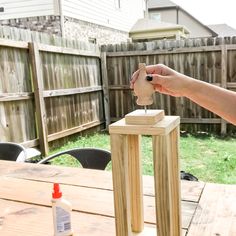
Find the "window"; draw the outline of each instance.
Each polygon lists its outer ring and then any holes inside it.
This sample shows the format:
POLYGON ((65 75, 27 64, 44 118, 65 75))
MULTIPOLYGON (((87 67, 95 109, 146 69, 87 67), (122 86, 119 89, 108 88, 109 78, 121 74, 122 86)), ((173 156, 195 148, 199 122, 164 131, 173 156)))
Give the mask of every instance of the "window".
POLYGON ((121 7, 121 0, 115 0, 115 7, 116 9, 120 9, 121 7))
POLYGON ((97 42, 96 38, 89 37, 88 40, 90 43, 96 44, 97 42))
POLYGON ((0 12, 4 12, 4 8, 2 7, 0 7, 0 12))
POLYGON ((160 13, 154 12, 156 13, 149 13, 151 19, 158 20, 156 21, 161 22, 161 13, 160 13))

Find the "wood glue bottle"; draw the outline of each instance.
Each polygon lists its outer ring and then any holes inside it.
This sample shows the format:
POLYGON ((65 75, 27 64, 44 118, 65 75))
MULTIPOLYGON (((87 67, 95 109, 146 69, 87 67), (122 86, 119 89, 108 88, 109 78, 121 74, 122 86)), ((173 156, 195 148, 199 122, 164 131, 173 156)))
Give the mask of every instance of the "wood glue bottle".
POLYGON ((73 232, 71 226, 71 215, 72 207, 70 203, 66 200, 62 198, 62 192, 60 191, 60 187, 58 183, 54 183, 53 187, 52 200, 53 221, 54 225, 54 236, 69 236, 73 235, 73 232))

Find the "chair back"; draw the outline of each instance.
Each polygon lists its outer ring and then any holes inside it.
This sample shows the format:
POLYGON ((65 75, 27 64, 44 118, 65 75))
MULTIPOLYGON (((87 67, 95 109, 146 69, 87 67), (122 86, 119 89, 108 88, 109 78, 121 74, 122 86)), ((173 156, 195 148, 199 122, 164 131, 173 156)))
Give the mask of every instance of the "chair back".
POLYGON ((72 156, 78 160, 81 164, 83 168, 95 169, 104 170, 109 162, 111 161, 111 154, 109 151, 101 149, 95 148, 76 148, 68 150, 57 153, 45 158, 38 162, 38 164, 47 164, 49 160, 50 160, 62 155, 68 154, 72 156))
POLYGON ((15 161, 20 162, 24 162, 24 161, 26 158, 26 152, 24 147, 23 146, 16 143, 6 142, 0 142, 0 159, 3 160, 15 161))
POLYGON ((81 148, 83 149, 71 150, 68 152, 73 156, 80 162, 83 167, 83 168, 96 169, 104 170, 109 162, 111 161, 111 153, 108 151, 102 149, 90 148, 81 148))

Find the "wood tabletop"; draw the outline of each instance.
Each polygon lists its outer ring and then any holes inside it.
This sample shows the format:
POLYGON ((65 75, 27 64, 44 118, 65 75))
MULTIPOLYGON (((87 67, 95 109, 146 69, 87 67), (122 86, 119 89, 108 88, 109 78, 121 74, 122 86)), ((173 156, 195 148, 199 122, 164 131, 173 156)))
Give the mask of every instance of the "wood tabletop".
MULTIPOLYGON (((92 236, 110 236, 115 235, 115 229, 112 178, 111 172, 78 168, 10 162, 8 161, 0 161, 0 235, 9 236, 23 236, 27 235, 34 236, 38 235, 42 236, 53 235, 53 227, 51 203, 52 183, 56 182, 60 183, 64 198, 71 202, 73 210, 72 215, 72 225, 75 235, 92 236)), ((182 205, 182 223, 183 235, 203 235, 218 235, 216 234, 202 234, 207 228, 204 222, 209 222, 211 231, 215 229, 219 230, 223 227, 215 227, 214 223, 219 221, 223 216, 215 217, 215 213, 227 203, 228 208, 221 213, 226 215, 223 221, 225 224, 223 231, 235 234, 219 234, 222 235, 236 235, 235 223, 236 210, 234 201, 231 206, 231 212, 229 205, 229 200, 232 200, 236 191, 236 187, 232 186, 208 184, 200 182, 181 181, 182 205), (217 208, 212 213, 210 208, 214 208, 213 199, 217 204, 217 208), (224 198, 217 202, 218 197, 224 193, 224 198), (226 219, 231 221, 226 224, 226 219), (204 216, 202 215, 205 208, 204 216)), ((150 230, 150 236, 155 234, 155 209, 154 186, 153 177, 149 176, 143 176, 144 190, 144 217, 146 230, 150 230)))

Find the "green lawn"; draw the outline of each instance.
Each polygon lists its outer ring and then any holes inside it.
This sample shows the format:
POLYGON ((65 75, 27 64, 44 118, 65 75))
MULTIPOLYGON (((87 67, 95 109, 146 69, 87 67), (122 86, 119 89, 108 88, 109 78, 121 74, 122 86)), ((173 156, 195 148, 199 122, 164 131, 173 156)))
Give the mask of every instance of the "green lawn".
MULTIPOLYGON (((224 139, 209 135, 201 136, 195 136, 189 135, 186 137, 180 137, 180 169, 195 175, 199 180, 208 182, 236 184, 236 138, 224 138, 224 139)), ((50 153, 54 153, 63 150, 76 147, 96 147, 110 150, 110 144, 109 135, 105 133, 95 133, 97 134, 83 137, 79 136, 75 141, 68 143, 59 149, 55 149, 50 153)), ((143 156, 142 160, 143 166, 143 174, 148 175, 153 175, 152 156, 152 148, 151 137, 142 137, 142 152, 143 156)), ((77 162, 68 157, 58 158, 54 160, 54 164, 69 166, 80 166, 77 162)), ((107 169, 111 170, 111 165, 109 165, 107 169)))

